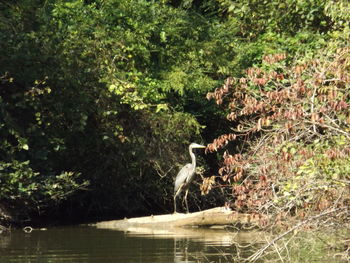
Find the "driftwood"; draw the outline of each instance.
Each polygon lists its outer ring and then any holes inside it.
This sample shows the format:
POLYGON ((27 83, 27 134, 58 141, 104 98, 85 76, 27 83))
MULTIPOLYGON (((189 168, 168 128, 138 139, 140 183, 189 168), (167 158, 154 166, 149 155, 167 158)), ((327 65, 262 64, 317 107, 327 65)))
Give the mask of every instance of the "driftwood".
POLYGON ((223 228, 224 226, 236 224, 250 224, 254 225, 258 224, 257 220, 252 218, 249 214, 244 214, 235 212, 223 207, 218 207, 206 210, 187 214, 181 213, 151 216, 119 220, 105 221, 96 223, 95 227, 100 228, 115 229, 125 231, 130 231, 130 229, 141 228, 151 228, 160 230, 183 227, 200 227, 223 228))
POLYGON ((248 214, 238 213, 222 207, 218 207, 198 212, 186 214, 177 213, 173 214, 150 216, 119 220, 105 221, 94 224, 97 228, 122 231, 127 235, 134 236, 153 236, 157 238, 186 238, 190 237, 197 240, 214 242, 223 245, 230 245, 234 243, 254 243, 264 241, 264 233, 252 230, 248 231, 237 231, 234 229, 227 231, 226 226, 231 226, 239 224, 250 225, 258 225, 258 220, 253 218, 248 214))

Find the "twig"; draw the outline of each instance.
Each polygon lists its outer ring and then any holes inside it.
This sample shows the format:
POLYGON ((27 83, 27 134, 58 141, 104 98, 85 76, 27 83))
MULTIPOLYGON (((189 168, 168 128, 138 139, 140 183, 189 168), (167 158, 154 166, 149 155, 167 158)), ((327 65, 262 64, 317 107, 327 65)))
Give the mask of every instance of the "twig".
MULTIPOLYGON (((316 84, 314 87, 313 94, 311 100, 312 104, 311 102, 311 114, 315 113, 314 112, 314 101, 316 93, 317 88, 316 84)), ((313 123, 313 130, 315 134, 316 132, 316 126, 314 121, 313 123)))
MULTIPOLYGON (((343 134, 349 139, 350 139, 350 135, 349 133, 335 127, 329 125, 323 124, 319 124, 319 126, 333 130, 343 134)), ((314 125, 314 122, 308 121, 306 121, 306 123, 310 123, 314 125)))
POLYGON ((279 249, 276 245, 275 242, 273 245, 281 261, 281 262, 285 262, 284 261, 281 254, 280 253, 279 249))
POLYGON ((152 160, 151 163, 155 164, 154 165, 155 170, 160 177, 163 178, 167 176, 167 174, 176 166, 171 166, 170 169, 168 169, 165 173, 157 161, 152 160))

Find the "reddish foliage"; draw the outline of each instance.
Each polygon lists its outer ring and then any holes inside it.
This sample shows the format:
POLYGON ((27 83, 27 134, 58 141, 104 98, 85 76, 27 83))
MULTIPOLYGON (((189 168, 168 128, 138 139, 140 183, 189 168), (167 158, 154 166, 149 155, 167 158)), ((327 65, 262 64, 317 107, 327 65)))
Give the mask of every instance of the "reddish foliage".
MULTIPOLYGON (((284 151, 274 151, 274 145, 278 145, 287 140, 312 140, 319 137, 323 134, 330 136, 339 132, 339 124, 350 129, 350 116, 349 107, 350 95, 340 89, 350 83, 350 75, 349 70, 344 70, 350 63, 349 53, 350 49, 343 49, 328 61, 322 62, 315 60, 290 67, 283 67, 283 61, 287 58, 287 54, 276 54, 263 57, 263 62, 272 66, 278 63, 279 70, 266 70, 254 67, 247 69, 245 77, 237 78, 228 78, 221 88, 217 88, 214 92, 206 94, 208 99, 214 99, 218 105, 226 106, 230 111, 227 115, 227 119, 233 123, 233 133, 221 135, 208 145, 206 152, 213 152, 225 147, 231 141, 237 140, 242 144, 251 141, 246 150, 239 154, 230 154, 225 150, 219 174, 224 182, 232 183, 232 193, 235 198, 234 207, 239 210, 245 210, 258 212, 271 201, 274 191, 273 187, 277 177, 293 173, 289 167, 291 162, 299 167, 306 160, 313 157, 313 153, 305 148, 300 149, 296 152, 284 151), (254 144, 254 138, 262 138, 263 133, 269 135, 259 143, 254 144), (339 113, 349 117, 339 119, 339 113), (294 160, 294 154, 301 156, 298 160, 294 160), (275 165, 266 165, 271 162, 275 165), (254 166, 259 167, 253 171, 254 166)), ((327 150, 325 154, 331 159, 343 158, 350 155, 350 146, 340 150, 336 148, 327 150)), ((318 203, 321 210, 329 206, 328 202, 324 200, 318 203)))

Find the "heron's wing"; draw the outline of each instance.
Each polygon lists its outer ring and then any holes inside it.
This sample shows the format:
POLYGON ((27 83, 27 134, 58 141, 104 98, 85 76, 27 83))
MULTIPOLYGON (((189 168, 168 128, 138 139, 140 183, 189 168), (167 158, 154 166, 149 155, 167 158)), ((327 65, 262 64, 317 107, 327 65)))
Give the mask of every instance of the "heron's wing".
POLYGON ((182 184, 186 182, 187 178, 193 173, 192 165, 190 164, 185 164, 187 165, 183 166, 177 175, 175 180, 174 191, 176 193, 182 184))

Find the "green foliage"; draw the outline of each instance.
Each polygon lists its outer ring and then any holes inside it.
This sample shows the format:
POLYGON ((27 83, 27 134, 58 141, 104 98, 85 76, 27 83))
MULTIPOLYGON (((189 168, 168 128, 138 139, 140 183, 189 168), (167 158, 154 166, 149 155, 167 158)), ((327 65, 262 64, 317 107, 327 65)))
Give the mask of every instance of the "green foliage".
MULTIPOLYGON (((228 1, 224 0, 190 1, 102 0, 94 1, 72 0, 26 0, 0 3, 0 48, 5 55, 0 57, 0 155, 6 180, 1 183, 0 188, 9 190, 0 197, 0 202, 12 196, 29 202, 32 209, 36 210, 34 202, 43 207, 66 200, 73 206, 90 207, 92 211, 114 211, 121 213, 151 210, 166 210, 172 199, 172 176, 176 173, 174 168, 188 159, 184 149, 190 141, 212 138, 230 129, 225 119, 228 109, 222 111, 205 99, 205 94, 216 87, 229 75, 243 76, 246 68, 253 66, 280 73, 292 63, 296 54, 301 63, 313 57, 314 52, 330 43, 335 47, 341 42, 343 47, 348 39, 347 6, 346 1, 228 1), (273 53, 288 53, 288 59, 275 66, 268 65, 260 58, 273 53), (90 181, 89 191, 79 191, 90 181), (80 195, 79 203, 69 196, 80 195)), ((257 92, 261 86, 253 84, 249 88, 257 92)), ((265 91, 274 90, 274 84, 270 82, 265 91)), ((334 163, 319 159, 328 167, 334 163)), ((342 115, 342 123, 348 118, 342 115)), ((289 84, 281 81, 278 85, 289 84)))
POLYGON ((301 177, 306 177, 311 180, 315 178, 323 179, 327 181, 326 185, 340 184, 343 185, 345 184, 340 182, 346 179, 348 174, 350 173, 349 156, 340 154, 339 149, 343 148, 347 143, 347 138, 344 136, 338 136, 330 140, 322 141, 316 140, 311 144, 306 149, 314 153, 314 156, 305 161, 304 164, 299 167, 297 173, 301 177))
POLYGON ((54 120, 48 117, 44 109, 46 96, 50 97, 51 89, 46 85, 46 80, 34 82, 32 87, 23 90, 15 79, 6 75, 1 77, 1 96, 0 115, 2 120, 0 133, 2 138, 0 146, 0 154, 1 158, 0 169, 0 200, 4 201, 8 204, 22 206, 22 217, 34 211, 41 212, 51 205, 56 205, 67 199, 71 195, 75 192, 85 187, 89 183, 85 180, 81 180, 78 173, 58 171, 54 169, 54 160, 51 159, 52 153, 61 151, 62 139, 52 136, 44 136, 50 131, 50 127, 54 120))
MULTIPOLYGON (((24 195, 19 197, 15 192, 17 183, 8 189, 21 200, 31 200, 28 210, 36 210, 36 201, 43 208, 54 204, 49 200, 63 201, 90 182, 89 191, 81 195, 86 198, 78 203, 70 199, 76 206, 108 207, 104 210, 117 208, 116 212, 127 212, 145 210, 145 199, 154 199, 156 204, 164 203, 160 184, 154 183, 160 180, 155 168, 169 169, 169 163, 174 163, 182 145, 199 136, 200 126, 194 117, 181 111, 177 112, 166 102, 166 94, 171 92, 162 86, 165 81, 160 78, 160 71, 166 72, 185 48, 180 45, 188 35, 184 30, 196 30, 189 26, 190 21, 183 11, 174 9, 162 3, 157 4, 144 1, 102 1, 88 4, 84 1, 29 1, 25 3, 4 4, 7 18, 0 25, 4 32, 0 45, 9 56, 2 58, 0 69, 1 77, 1 97, 2 138, 0 152, 6 164, 13 166, 13 172, 6 170, 7 174, 21 174, 16 163, 23 163, 28 171, 32 171, 33 176, 27 176, 27 186, 39 182, 46 187, 37 188, 36 199, 24 195), (32 6, 36 26, 29 26, 29 32, 23 29, 27 16, 26 9, 32 6), (12 26, 14 16, 18 18, 16 30, 12 26), (17 29, 22 34, 14 34, 17 29), (150 182, 145 189, 145 181, 150 182), (22 66, 26 70, 18 71, 22 66), (167 147, 160 147, 165 142, 167 147), (138 173, 139 177, 131 176, 138 173)), ((0 201, 9 200, 8 195, 3 195, 0 201)), ((26 186, 22 192, 30 192, 30 188, 26 186)), ((10 181, 3 181, 4 188, 10 181)), ((169 176, 166 181, 173 181, 169 176)))
POLYGON ((6 198, 12 200, 21 199, 25 199, 29 200, 32 196, 37 190, 38 184, 34 183, 33 178, 39 174, 34 172, 29 166, 29 161, 20 163, 17 160, 12 163, 7 163, 1 162, 0 167, 1 175, 1 194, 0 198, 2 199, 6 198))
POLYGON ((33 171, 29 164, 29 160, 21 163, 15 160, 10 163, 0 162, 0 172, 1 176, 0 183, 0 200, 6 201, 8 203, 17 205, 21 203, 23 207, 22 216, 33 211, 33 207, 39 210, 38 212, 42 211, 51 205, 56 205, 69 197, 73 193, 83 188, 88 185, 87 181, 80 183, 77 182, 78 175, 71 172, 65 172, 59 175, 55 176, 50 175, 42 176, 38 173, 33 171))
POLYGON ((292 33, 297 32, 300 30, 307 30, 324 31, 330 29, 331 25, 330 21, 324 12, 324 9, 326 2, 321 0, 315 1, 295 1, 291 0, 277 1, 261 1, 257 0, 243 1, 218 0, 220 3, 223 9, 231 19, 240 26, 241 35, 253 38, 265 31, 270 30, 280 33, 292 33))
POLYGON ((319 196, 330 191, 342 189, 346 187, 350 168, 349 164, 350 158, 348 154, 342 150, 348 148, 347 137, 339 135, 321 141, 318 139, 307 145, 303 143, 296 143, 290 148, 283 147, 282 151, 289 153, 298 164, 293 167, 293 177, 287 177, 282 180, 280 192, 278 196, 274 201, 280 205, 293 202, 291 203, 301 206, 309 202, 314 203, 319 196), (309 154, 305 159, 305 153, 309 154))

